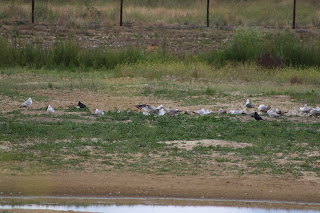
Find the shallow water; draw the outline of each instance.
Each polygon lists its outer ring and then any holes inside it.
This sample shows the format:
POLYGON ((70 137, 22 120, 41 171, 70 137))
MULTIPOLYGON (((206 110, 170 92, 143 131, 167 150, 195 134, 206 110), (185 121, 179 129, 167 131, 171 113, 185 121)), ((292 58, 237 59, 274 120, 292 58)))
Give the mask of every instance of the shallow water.
POLYGON ((124 213, 128 212, 133 213, 164 213, 195 213, 193 212, 202 213, 211 213, 215 212, 222 213, 320 213, 320 211, 316 210, 299 210, 289 209, 291 210, 283 209, 274 209, 252 208, 226 207, 204 206, 173 206, 151 205, 90 205, 86 206, 64 205, 0 205, 0 209, 27 209, 48 210, 71 211, 84 212, 101 213, 99 212, 108 213, 124 213))

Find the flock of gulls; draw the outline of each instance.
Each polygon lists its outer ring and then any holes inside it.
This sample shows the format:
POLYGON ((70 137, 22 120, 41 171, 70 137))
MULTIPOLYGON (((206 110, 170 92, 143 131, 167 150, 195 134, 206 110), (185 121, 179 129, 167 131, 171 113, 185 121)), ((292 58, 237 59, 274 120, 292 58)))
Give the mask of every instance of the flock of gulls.
MULTIPOLYGON (((258 112, 254 111, 254 110, 248 113, 247 109, 255 109, 254 105, 247 99, 246 102, 245 107, 247 107, 242 110, 230 110, 228 114, 239 115, 243 114, 245 115, 249 115, 254 118, 258 121, 263 120, 260 115, 261 113, 265 113, 269 115, 269 117, 276 118, 288 113, 287 111, 280 110, 276 108, 273 108, 269 105, 260 104, 258 108, 258 112)), ((147 104, 140 104, 135 107, 143 111, 141 112, 147 116, 152 114, 156 115, 161 116, 165 115, 172 116, 182 113, 183 111, 178 109, 173 109, 167 108, 162 105, 155 107, 151 105, 147 104)), ((299 109, 302 116, 320 116, 320 107, 312 108, 308 107, 306 103, 304 106, 299 109)), ((191 111, 184 111, 184 114, 188 114, 189 115, 193 114, 202 115, 208 115, 214 112, 203 108, 196 111, 189 112, 191 111)), ((31 97, 23 103, 20 107, 25 107, 27 108, 31 106, 33 102, 31 97)), ((100 109, 96 109, 92 114, 96 116, 100 116, 104 115, 104 111, 100 109)), ((47 113, 54 114, 55 110, 50 104, 47 109, 47 113)), ((78 108, 86 108, 87 106, 79 101, 77 107, 78 108)), ((223 109, 219 109, 219 114, 227 114, 227 111, 223 109)), ((298 110, 293 110, 290 114, 294 116, 298 115, 298 110)))
MULTIPOLYGON (((281 110, 280 110, 276 108, 272 108, 271 105, 267 105, 267 106, 263 104, 259 105, 258 110, 258 112, 254 111, 254 110, 249 113, 248 113, 247 109, 253 109, 255 108, 253 104, 251 104, 248 98, 246 101, 245 108, 242 110, 231 110, 230 109, 229 114, 238 115, 244 114, 245 115, 249 115, 254 118, 258 121, 263 120, 261 116, 259 115, 262 113, 266 113, 270 116, 268 117, 277 118, 289 112, 281 110)), ((143 114, 146 115, 155 114, 161 116, 166 114, 170 116, 175 115, 182 112, 182 110, 174 109, 170 109, 165 107, 161 105, 157 107, 152 106, 147 104, 143 104, 139 105, 135 105, 138 109, 143 110, 143 114)), ((299 109, 302 115, 305 116, 320 116, 320 109, 319 107, 313 108, 308 107, 306 103, 304 106, 299 109)), ((185 111, 184 114, 188 114, 190 115, 193 113, 199 115, 205 115, 213 113, 213 111, 207 110, 203 108, 203 109, 195 111, 189 112, 191 111, 185 111)), ((219 114, 227 114, 227 111, 223 109, 219 109, 219 114)), ((297 110, 293 110, 290 114, 295 116, 299 114, 297 110)))

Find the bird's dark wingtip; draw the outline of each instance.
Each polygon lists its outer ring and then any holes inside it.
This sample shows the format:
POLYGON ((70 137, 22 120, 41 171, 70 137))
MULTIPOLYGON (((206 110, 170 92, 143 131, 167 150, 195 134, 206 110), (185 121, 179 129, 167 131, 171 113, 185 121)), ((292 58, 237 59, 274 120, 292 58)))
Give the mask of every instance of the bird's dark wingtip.
POLYGON ((135 105, 136 108, 141 109, 145 107, 147 105, 145 104, 138 104, 140 105, 135 105))

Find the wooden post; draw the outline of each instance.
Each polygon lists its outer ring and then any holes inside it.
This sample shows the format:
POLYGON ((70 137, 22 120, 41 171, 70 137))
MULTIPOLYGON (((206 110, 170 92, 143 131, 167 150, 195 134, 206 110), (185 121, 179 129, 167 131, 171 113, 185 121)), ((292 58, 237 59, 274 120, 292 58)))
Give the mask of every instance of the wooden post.
POLYGON ((123 9, 123 0, 121 0, 120 11, 120 26, 124 25, 122 23, 123 9))
POLYGON ((34 24, 34 0, 32 0, 32 24, 34 24))
POLYGON ((207 27, 209 27, 209 1, 211 0, 207 0, 207 27))
POLYGON ((294 0, 293 14, 293 22, 292 29, 295 29, 295 24, 296 10, 296 0, 294 0))

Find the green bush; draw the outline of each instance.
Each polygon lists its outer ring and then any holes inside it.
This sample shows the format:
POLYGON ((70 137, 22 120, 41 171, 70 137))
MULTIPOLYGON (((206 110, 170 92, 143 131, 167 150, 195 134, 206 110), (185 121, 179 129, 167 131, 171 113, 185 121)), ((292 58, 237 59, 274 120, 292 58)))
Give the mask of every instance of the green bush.
POLYGON ((224 50, 225 58, 236 61, 242 61, 240 62, 250 61, 254 61, 263 53, 264 41, 264 35, 258 30, 254 28, 240 28, 235 31, 235 32, 232 40, 229 46, 224 50))
POLYGON ((208 64, 223 65, 228 61, 239 62, 258 62, 261 57, 267 55, 276 59, 281 60, 281 64, 288 66, 306 67, 313 66, 320 66, 320 36, 313 42, 308 43, 300 40, 294 31, 285 31, 275 35, 271 33, 264 34, 259 30, 252 28, 240 28, 235 31, 234 35, 230 43, 225 49, 211 52, 205 55, 201 55, 200 59, 205 60, 208 64))

